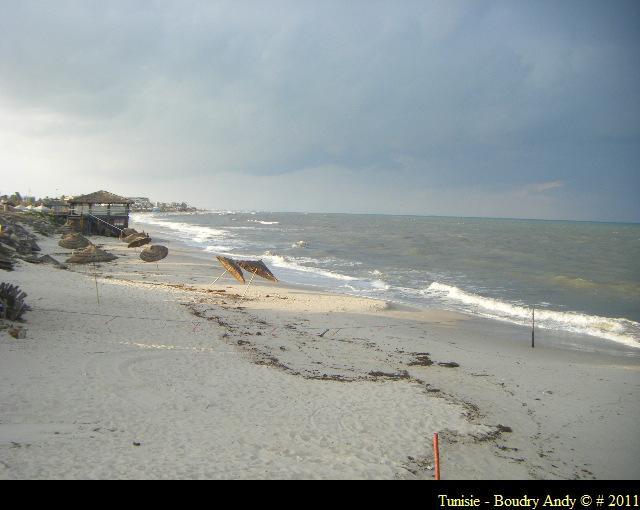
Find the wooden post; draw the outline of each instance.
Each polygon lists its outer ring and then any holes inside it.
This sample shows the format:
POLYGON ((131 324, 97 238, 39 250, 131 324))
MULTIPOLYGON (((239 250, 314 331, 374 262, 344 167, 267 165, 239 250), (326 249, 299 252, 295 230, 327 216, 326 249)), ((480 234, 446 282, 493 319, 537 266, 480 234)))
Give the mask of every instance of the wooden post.
POLYGON ((434 459, 434 470, 435 470, 434 474, 435 480, 440 480, 440 470, 439 447, 439 443, 438 434, 437 431, 434 435, 433 439, 434 459))
POLYGON ((97 279, 97 268, 94 262, 93 266, 94 270, 94 278, 96 290, 97 302, 98 306, 100 305, 99 296, 98 286, 97 279))
POLYGON ((532 323, 531 342, 531 347, 534 348, 535 346, 535 307, 532 307, 532 323))

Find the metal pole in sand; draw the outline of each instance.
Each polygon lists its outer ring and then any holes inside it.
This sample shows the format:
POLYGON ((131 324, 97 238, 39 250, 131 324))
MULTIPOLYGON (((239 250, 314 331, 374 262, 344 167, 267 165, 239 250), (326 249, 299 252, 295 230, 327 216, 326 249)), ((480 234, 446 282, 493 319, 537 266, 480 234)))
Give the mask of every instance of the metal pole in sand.
POLYGON ((434 474, 435 480, 440 480, 440 469, 439 446, 439 441, 438 434, 437 431, 434 435, 433 439, 434 461, 434 470, 435 470, 434 474))
POLYGON ((210 285, 211 285, 215 284, 218 280, 228 272, 226 269, 222 274, 213 281, 210 285))
POLYGON ((535 307, 532 307, 532 323, 531 342, 531 347, 534 348, 535 346, 535 332, 534 334, 535 328, 535 307))
POLYGON ((256 274, 255 270, 252 274, 252 276, 249 282, 245 288, 245 290, 243 293, 242 298, 243 300, 245 296, 247 291, 253 280, 256 274))
POLYGON ((97 304, 100 305, 98 288, 97 279, 97 269, 95 263, 93 264, 94 272, 94 278, 96 290, 97 304))

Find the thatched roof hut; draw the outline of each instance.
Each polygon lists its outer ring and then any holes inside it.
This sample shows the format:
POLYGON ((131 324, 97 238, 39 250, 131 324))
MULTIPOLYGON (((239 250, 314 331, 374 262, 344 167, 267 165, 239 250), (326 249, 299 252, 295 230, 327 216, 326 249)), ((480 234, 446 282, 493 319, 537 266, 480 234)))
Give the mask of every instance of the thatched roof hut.
POLYGON ((95 205, 96 204, 109 204, 128 205, 132 203, 130 199, 116 195, 106 191, 101 190, 90 194, 77 196, 68 200, 68 203, 72 205, 81 204, 95 205))
POLYGON ((102 190, 89 194, 79 196, 69 199, 70 209, 68 218, 77 230, 87 234, 119 236, 122 230, 128 227, 131 200, 102 190))

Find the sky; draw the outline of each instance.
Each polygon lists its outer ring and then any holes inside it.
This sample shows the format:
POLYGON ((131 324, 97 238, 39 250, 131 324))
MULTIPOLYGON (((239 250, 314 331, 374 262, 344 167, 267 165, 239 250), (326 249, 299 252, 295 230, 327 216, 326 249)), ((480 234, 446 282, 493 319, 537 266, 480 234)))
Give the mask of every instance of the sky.
POLYGON ((17 191, 39 196, 88 193, 102 189, 124 196, 145 196, 158 201, 181 201, 212 209, 445 215, 640 222, 640 1, 543 0, 343 1, 260 1, 0 0, 0 195, 17 191))

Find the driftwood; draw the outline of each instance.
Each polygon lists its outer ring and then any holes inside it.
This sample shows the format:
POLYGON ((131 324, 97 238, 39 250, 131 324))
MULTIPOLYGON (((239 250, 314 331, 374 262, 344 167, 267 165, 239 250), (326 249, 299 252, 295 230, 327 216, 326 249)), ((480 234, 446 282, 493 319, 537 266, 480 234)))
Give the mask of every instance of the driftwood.
POLYGON ((28 295, 19 289, 19 287, 11 284, 4 283, 0 283, 0 306, 2 310, 0 312, 0 317, 14 321, 19 320, 24 312, 31 308, 23 301, 28 295))

